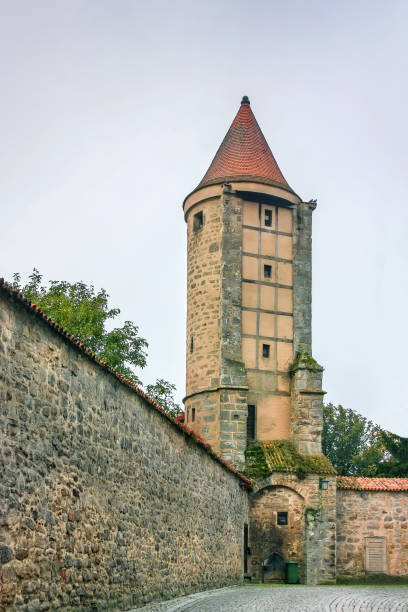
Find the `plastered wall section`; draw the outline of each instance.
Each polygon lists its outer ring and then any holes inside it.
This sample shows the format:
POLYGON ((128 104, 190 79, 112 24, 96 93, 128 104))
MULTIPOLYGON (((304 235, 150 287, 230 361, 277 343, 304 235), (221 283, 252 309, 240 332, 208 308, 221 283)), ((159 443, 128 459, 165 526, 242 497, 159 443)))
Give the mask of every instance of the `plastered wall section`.
POLYGON ((248 403, 256 405, 256 438, 266 439, 290 438, 290 381, 288 371, 293 359, 293 209, 246 201, 243 205, 242 288, 242 353, 246 368, 249 388, 248 403), (265 355, 265 344, 268 348, 265 355))
POLYGON ((210 457, 143 399, 61 337, 44 322, 18 304, 2 298, 0 293, 0 424, 1 432, 0 465, 0 557, 1 610, 39 610, 128 609, 153 601, 240 581, 243 573, 243 529, 248 520, 247 493, 240 488, 238 479, 210 457))
POLYGON ((385 538, 385 558, 384 573, 397 576, 408 576, 408 492, 374 491, 359 491, 338 489, 337 494, 337 573, 347 575, 364 574, 368 568, 366 566, 366 548, 368 540, 375 538, 385 538))

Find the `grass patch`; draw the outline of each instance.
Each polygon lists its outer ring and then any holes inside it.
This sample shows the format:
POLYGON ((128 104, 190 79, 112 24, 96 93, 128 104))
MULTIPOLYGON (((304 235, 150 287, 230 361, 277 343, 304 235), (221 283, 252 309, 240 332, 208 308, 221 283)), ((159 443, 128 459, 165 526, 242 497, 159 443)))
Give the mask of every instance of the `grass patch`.
POLYGON ((392 576, 385 574, 365 574, 361 575, 354 576, 342 575, 337 575, 337 585, 379 585, 377 586, 386 585, 408 585, 408 576, 392 576))
POLYGON ((285 582, 269 582, 271 583, 266 582, 266 583, 251 581, 246 581, 243 586, 252 586, 256 587, 269 588, 286 587, 290 588, 298 586, 306 586, 299 583, 293 584, 289 584, 285 582))

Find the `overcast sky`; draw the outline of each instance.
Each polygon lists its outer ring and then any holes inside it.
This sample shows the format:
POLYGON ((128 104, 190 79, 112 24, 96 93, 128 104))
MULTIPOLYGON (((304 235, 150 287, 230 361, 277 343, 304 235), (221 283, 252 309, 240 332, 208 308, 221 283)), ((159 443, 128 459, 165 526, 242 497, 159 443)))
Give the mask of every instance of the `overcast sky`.
POLYGON ((238 109, 243 93, 250 97, 252 109, 290 186, 306 200, 318 198, 313 234, 313 312, 314 356, 325 367, 324 384, 328 400, 352 408, 392 431, 408 436, 405 384, 408 337, 407 240, 408 94, 407 0, 300 1, 184 0, 163 1, 95 0, 36 1, 0 0, 0 137, 0 192, 1 202, 0 275, 9 280, 16 270, 27 276, 35 265, 47 279, 81 280, 106 289, 125 320, 133 320, 149 343, 149 366, 139 375, 146 385, 161 376, 177 384, 179 399, 184 395, 185 359, 186 248, 182 201, 203 176, 238 109))

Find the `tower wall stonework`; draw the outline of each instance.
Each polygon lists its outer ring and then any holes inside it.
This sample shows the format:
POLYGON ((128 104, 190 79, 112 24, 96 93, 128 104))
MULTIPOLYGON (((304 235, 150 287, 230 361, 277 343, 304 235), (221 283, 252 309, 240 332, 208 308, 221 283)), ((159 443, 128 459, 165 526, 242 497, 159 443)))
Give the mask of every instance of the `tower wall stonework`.
POLYGON ((299 450, 312 454, 321 452, 322 393, 320 372, 306 370, 309 364, 293 372, 293 363, 299 353, 311 356, 311 238, 312 216, 315 204, 300 202, 298 198, 275 188, 243 182, 212 186, 195 191, 186 201, 186 217, 188 237, 187 353, 187 380, 185 404, 187 424, 210 442, 223 458, 242 468, 244 462, 247 404, 256 405, 256 437, 263 440, 292 438, 299 450), (266 210, 272 211, 271 227, 264 226, 263 219, 266 210), (202 228, 194 228, 195 216, 202 213, 202 228), (271 349, 266 359, 262 353, 265 342, 271 349), (222 390, 229 390, 228 403, 224 404, 222 390), (269 266, 269 277, 264 276, 264 266, 269 266))
POLYGON ((314 481, 312 488, 314 492, 314 498, 305 513, 305 559, 304 582, 308 584, 334 583, 336 578, 336 477, 328 478, 328 491, 321 491, 319 487, 319 475, 309 475, 314 481))
POLYGON ((240 468, 244 466, 245 462, 247 407, 247 380, 242 355, 241 305, 242 299, 241 281, 242 277, 242 201, 234 195, 230 185, 225 184, 221 200, 222 235, 221 297, 220 336, 221 363, 220 420, 220 452, 222 457, 240 468))
POLYGON ((205 439, 211 446, 215 452, 220 453, 220 417, 220 394, 218 389, 210 391, 203 391, 186 398, 184 401, 185 409, 185 423, 199 435, 205 439), (192 419, 194 413, 194 422, 192 419))
POLYGON ((292 373, 291 413, 292 433, 292 438, 296 447, 301 453, 308 454, 318 454, 322 452, 322 445, 321 441, 323 426, 323 401, 324 393, 322 390, 322 368, 313 362, 309 357, 306 363, 297 363, 292 373))
POLYGON ((220 196, 202 200, 189 210, 186 216, 187 230, 187 319, 186 352, 187 375, 186 380, 186 396, 205 390, 218 388, 220 382, 220 338, 219 327, 221 300, 221 223, 220 196), (203 216, 203 224, 201 228, 194 228, 194 215, 200 212, 203 216))
POLYGON ((312 357, 312 215, 316 206, 315 202, 300 202, 294 211, 294 288, 293 292, 294 306, 294 363, 291 369, 291 418, 292 438, 297 449, 301 452, 307 454, 316 454, 321 453, 321 439, 323 424, 323 402, 322 379, 323 369, 312 357))
POLYGON ((187 380, 187 395, 185 399, 186 423, 200 435, 204 437, 223 458, 238 467, 243 467, 246 442, 247 392, 246 373, 242 359, 241 336, 241 286, 242 204, 227 185, 219 188, 219 195, 209 199, 197 197, 193 206, 187 210, 186 217, 188 233, 187 380), (203 226, 198 230, 194 230, 194 215, 203 212, 203 226))
MULTIPOLYGON (((312 213, 316 206, 315 201, 303 202, 287 184, 266 142, 250 108, 249 100, 244 96, 240 108, 211 165, 200 184, 185 200, 184 207, 188 229, 189 258, 187 346, 191 335, 203 341, 196 353, 187 356, 187 396, 185 400, 187 424, 209 441, 221 456, 241 469, 245 469, 245 451, 248 445, 247 434, 255 437, 254 449, 277 439, 302 455, 319 455, 321 451, 322 416, 322 368, 312 359, 312 213), (193 237, 192 216, 208 204, 211 191, 212 218, 217 218, 218 252, 211 274, 218 275, 218 283, 214 282, 212 295, 203 277, 204 264, 215 226, 204 224, 201 236, 193 237), (218 318, 204 338, 201 325, 201 309, 218 318), (247 428, 248 413, 256 421, 247 428), (210 377, 206 377, 206 368, 211 359, 210 377)), ((314 584, 326 579, 332 581, 335 570, 335 486, 332 478, 328 492, 319 489, 320 474, 310 473, 300 482, 288 465, 281 466, 279 491, 275 478, 252 498, 250 536, 254 553, 251 561, 254 578, 260 578, 265 557, 279 547, 285 561, 295 557, 301 565, 301 580, 314 584), (287 529, 276 525, 276 512, 288 507, 291 525, 287 529), (302 490, 298 497, 295 485, 302 490)), ((268 463, 265 469, 275 476, 273 466, 268 463)))
POLYGON ((294 356, 299 352, 306 352, 311 354, 312 348, 312 213, 316 206, 316 203, 307 203, 301 202, 294 210, 294 278, 293 282, 294 290, 293 298, 294 316, 294 356))
POLYGON ((220 340, 219 325, 221 305, 221 218, 219 189, 217 192, 198 200, 186 213, 187 232, 187 323, 186 346, 186 383, 185 416, 186 424, 207 440, 213 447, 215 451, 219 452, 219 408, 220 404, 218 391, 220 384, 220 340), (202 227, 194 227, 196 213, 202 213, 202 227))

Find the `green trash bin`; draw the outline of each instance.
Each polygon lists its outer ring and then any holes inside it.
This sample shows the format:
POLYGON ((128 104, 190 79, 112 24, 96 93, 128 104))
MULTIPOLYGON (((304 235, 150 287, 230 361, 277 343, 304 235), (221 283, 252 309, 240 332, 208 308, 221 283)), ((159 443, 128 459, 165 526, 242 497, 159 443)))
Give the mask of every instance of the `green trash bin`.
POLYGON ((299 579, 298 568, 298 562, 292 561, 288 561, 286 564, 286 582, 289 584, 297 584, 299 579))

